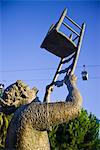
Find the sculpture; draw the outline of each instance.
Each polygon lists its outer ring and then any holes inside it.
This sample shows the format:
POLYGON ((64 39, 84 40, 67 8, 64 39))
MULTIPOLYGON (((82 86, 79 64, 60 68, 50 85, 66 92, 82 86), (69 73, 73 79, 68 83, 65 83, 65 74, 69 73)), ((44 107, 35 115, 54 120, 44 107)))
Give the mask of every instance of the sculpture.
POLYGON ((61 57, 61 60, 58 67, 55 75, 52 82, 49 86, 47 86, 45 95, 43 103, 37 101, 37 96, 32 102, 28 104, 22 105, 15 113, 9 126, 6 141, 6 149, 9 150, 13 149, 16 150, 50 150, 49 140, 48 139, 47 130, 50 130, 53 125, 57 125, 65 122, 77 117, 81 109, 82 102, 82 98, 76 86, 76 78, 74 74, 75 69, 77 62, 81 46, 84 33, 85 29, 85 25, 84 23, 80 26, 70 18, 66 15, 67 11, 66 9, 65 9, 57 23, 51 27, 46 36, 40 48, 44 48, 59 57, 61 57), (54 85, 59 87, 63 85, 63 83, 65 83, 69 92, 65 102, 59 102, 51 103, 50 100, 50 95, 53 89, 54 85), (67 28, 72 32, 69 37, 59 31, 60 26, 63 25, 67 28), (69 26, 64 22, 64 18, 66 18, 77 27, 80 31, 80 33, 77 32, 69 26), (57 78, 60 73, 66 73, 64 80, 60 81, 57 81, 57 78), (70 61, 72 61, 71 65, 63 71, 64 70, 61 70, 62 65, 69 62, 70 61))
MULTIPOLYGON (((77 116, 80 111, 82 103, 82 98, 76 86, 76 77, 73 75, 66 75, 66 76, 63 82, 66 84, 69 92, 69 94, 65 102, 45 103, 38 102, 34 103, 34 101, 29 104, 24 105, 19 108, 15 113, 14 117, 13 117, 8 130, 6 142, 6 149, 26 150, 33 150, 38 149, 38 150, 42 149, 43 144, 45 150, 49 150, 50 148, 46 130, 48 130, 50 129, 52 125, 57 125, 61 123, 63 123, 73 118, 77 117, 77 116)), ((48 91, 49 95, 51 92, 52 91, 48 91)), ((48 88, 49 90, 51 89, 49 88, 48 88)))

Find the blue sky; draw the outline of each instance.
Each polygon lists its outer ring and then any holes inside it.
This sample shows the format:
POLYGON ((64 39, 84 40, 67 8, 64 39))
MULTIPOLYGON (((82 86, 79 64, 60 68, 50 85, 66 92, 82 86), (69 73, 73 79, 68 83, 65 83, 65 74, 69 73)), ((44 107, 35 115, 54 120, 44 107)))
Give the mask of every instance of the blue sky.
MULTIPOLYGON (((83 107, 94 114, 100 119, 100 96, 99 92, 100 92, 99 88, 100 84, 100 46, 99 42, 100 26, 100 1, 72 1, 64 0, 60 1, 54 0, 36 1, 32 0, 28 1, 20 0, 12 0, 14 1, 6 0, 2 0, 0 3, 0 82, 3 82, 5 85, 5 87, 13 83, 18 79, 25 81, 30 87, 35 86, 40 90, 38 96, 42 102, 46 85, 51 83, 57 67, 59 63, 60 59, 45 50, 40 48, 40 46, 48 30, 52 23, 57 23, 58 19, 64 8, 68 8, 68 15, 76 21, 80 26, 84 21, 86 24, 86 29, 79 58, 77 66, 75 73, 78 77, 77 83, 83 97, 83 107), (82 67, 85 63, 86 67, 89 74, 89 80, 84 82, 81 78, 81 72, 83 69, 82 67)), ((56 100, 56 99, 60 100, 65 99, 68 93, 65 86, 61 88, 55 88, 52 94, 52 101, 56 100)))

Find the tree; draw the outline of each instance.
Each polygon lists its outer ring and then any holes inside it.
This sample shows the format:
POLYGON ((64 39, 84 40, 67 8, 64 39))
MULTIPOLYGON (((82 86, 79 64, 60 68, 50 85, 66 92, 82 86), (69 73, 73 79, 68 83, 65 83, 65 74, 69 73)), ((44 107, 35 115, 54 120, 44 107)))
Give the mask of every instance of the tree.
POLYGON ((5 144, 6 135, 8 126, 11 119, 13 115, 14 114, 8 115, 7 115, 2 112, 0 112, 0 148, 4 148, 5 144))
POLYGON ((2 97, 4 90, 4 84, 0 83, 0 97, 2 97))
POLYGON ((67 123, 62 124, 58 126, 54 126, 52 129, 52 131, 49 131, 49 136, 51 147, 52 150, 99 150, 100 148, 99 130, 100 124, 99 126, 99 122, 95 116, 91 114, 88 114, 87 111, 82 109, 81 113, 80 113, 79 117, 67 123))

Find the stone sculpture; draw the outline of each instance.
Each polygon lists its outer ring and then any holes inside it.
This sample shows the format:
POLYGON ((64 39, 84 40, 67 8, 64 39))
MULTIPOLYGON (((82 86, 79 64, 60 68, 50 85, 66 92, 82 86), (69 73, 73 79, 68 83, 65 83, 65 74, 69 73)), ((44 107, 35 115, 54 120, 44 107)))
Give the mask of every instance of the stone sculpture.
MULTIPOLYGON (((9 126, 6 141, 6 149, 9 150, 50 150, 50 147, 47 132, 45 131, 50 130, 51 126, 60 124, 70 120, 76 117, 79 113, 81 108, 82 102, 82 98, 79 91, 76 86, 76 77, 73 75, 66 75, 65 79, 61 82, 64 82, 67 86, 69 93, 65 102, 59 102, 49 103, 45 102, 41 103, 42 102, 36 102, 32 101, 30 104, 22 105, 15 113, 9 126)), ((48 95, 47 102, 49 97, 50 99, 50 95, 52 91, 52 88, 49 88, 49 85, 47 88, 48 95)), ((56 81, 55 85, 57 85, 59 86, 56 81)))

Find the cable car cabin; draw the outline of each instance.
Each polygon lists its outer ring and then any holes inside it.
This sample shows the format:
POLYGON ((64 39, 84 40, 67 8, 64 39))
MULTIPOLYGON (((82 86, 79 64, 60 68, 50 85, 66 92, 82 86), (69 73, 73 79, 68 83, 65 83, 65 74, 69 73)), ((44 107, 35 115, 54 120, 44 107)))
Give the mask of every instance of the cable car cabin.
POLYGON ((82 27, 80 26, 70 18, 66 15, 67 11, 67 9, 65 9, 62 14, 60 18, 56 24, 51 26, 44 40, 41 45, 41 48, 45 48, 48 51, 54 54, 59 57, 64 58, 72 54, 78 50, 79 45, 81 45, 81 43, 82 40, 79 39, 82 39, 83 34, 82 33, 84 32, 84 28, 85 24, 83 22, 82 27), (61 25, 64 25, 67 29, 71 31, 70 37, 69 37, 62 32, 61 31, 60 29, 61 25), (64 22, 65 17, 67 19, 78 28, 78 32, 73 29, 68 25, 64 22), (76 38, 78 42, 76 42, 75 44, 76 38), (73 38, 72 34, 73 36, 74 34, 74 40, 73 38))
POLYGON ((88 75, 87 71, 82 71, 81 75, 82 73, 82 79, 84 80, 88 80, 88 75))

